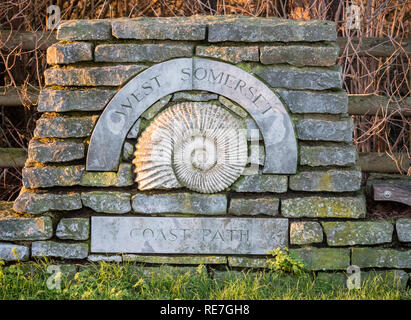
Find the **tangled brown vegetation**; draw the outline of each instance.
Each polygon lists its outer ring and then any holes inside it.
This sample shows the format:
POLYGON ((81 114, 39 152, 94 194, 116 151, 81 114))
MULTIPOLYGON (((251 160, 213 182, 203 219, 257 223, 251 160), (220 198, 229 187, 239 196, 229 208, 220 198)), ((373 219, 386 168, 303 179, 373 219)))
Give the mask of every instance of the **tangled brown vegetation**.
MULTIPOLYGON (((377 115, 354 115, 355 126, 354 137, 358 151, 366 151, 385 152, 394 157, 396 152, 410 154, 410 118, 404 115, 403 109, 411 107, 404 101, 410 94, 410 60, 402 43, 409 37, 411 4, 406 0, 204 0, 59 0, 55 1, 43 0, 1 0, 0 5, 0 30, 27 31, 37 31, 39 35, 34 49, 27 49, 23 41, 16 41, 11 32, 4 33, 0 38, 0 95, 12 88, 18 88, 18 94, 24 108, 1 107, 0 148, 12 147, 25 148, 31 138, 35 121, 39 117, 31 103, 29 92, 43 87, 43 72, 47 66, 45 56, 45 45, 50 34, 46 29, 47 7, 51 5, 58 5, 61 9, 62 19, 95 19, 125 17, 158 16, 224 15, 229 14, 265 17, 272 16, 291 19, 323 19, 335 21, 339 36, 349 38, 338 62, 342 66, 344 88, 351 94, 374 94, 389 97, 390 104, 395 106, 396 111, 389 114, 383 106, 377 115), (388 45, 395 49, 390 56, 378 57, 359 51, 359 47, 365 38, 385 38, 388 45), (348 30, 347 25, 347 7, 353 4, 359 5, 361 14, 361 27, 357 30, 348 30)), ((5 200, 14 198, 21 187, 21 174, 18 168, 8 168, 0 170, 0 198, 5 200)))

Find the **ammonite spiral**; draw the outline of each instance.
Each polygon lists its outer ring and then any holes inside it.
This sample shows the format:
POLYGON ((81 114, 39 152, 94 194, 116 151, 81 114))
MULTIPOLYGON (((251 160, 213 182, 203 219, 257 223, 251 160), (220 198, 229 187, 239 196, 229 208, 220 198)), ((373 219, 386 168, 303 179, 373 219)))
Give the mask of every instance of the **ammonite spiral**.
POLYGON ((183 186, 195 191, 205 193, 213 193, 223 190, 229 186, 242 174, 247 161, 247 147, 246 132, 239 121, 225 109, 216 105, 204 103, 190 103, 186 102, 175 105, 167 109, 157 116, 142 134, 138 141, 133 162, 135 166, 136 178, 139 190, 145 190, 159 188, 174 188, 183 186))

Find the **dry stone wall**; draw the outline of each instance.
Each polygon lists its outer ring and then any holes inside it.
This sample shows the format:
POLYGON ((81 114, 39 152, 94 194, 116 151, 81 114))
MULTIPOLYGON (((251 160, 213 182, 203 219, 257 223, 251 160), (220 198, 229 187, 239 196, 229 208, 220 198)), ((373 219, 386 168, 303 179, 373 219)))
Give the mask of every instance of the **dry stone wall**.
MULTIPOLYGON (((346 270, 352 263, 363 268, 411 269, 410 219, 377 221, 367 216, 365 202, 361 189, 361 171, 356 165, 356 152, 352 142, 353 123, 347 112, 347 96, 341 85, 341 70, 336 64, 338 53, 334 23, 327 21, 305 21, 236 17, 194 17, 188 18, 148 18, 105 20, 78 20, 63 22, 56 36, 61 41, 48 48, 47 59, 50 66, 45 73, 45 85, 39 98, 38 111, 43 113, 37 124, 28 149, 29 158, 23 170, 23 188, 12 209, 3 206, 0 217, 0 258, 7 261, 46 257, 80 260, 133 261, 157 264, 207 264, 257 268, 266 267, 264 256, 267 248, 286 247, 311 270, 346 270), (130 80, 156 64, 180 58, 206 59, 227 63, 243 70, 259 80, 279 97, 293 125, 298 147, 298 168, 293 174, 262 174, 267 148, 259 127, 246 109, 228 97, 214 92, 191 90, 183 90, 164 96, 141 114, 128 132, 123 144, 117 171, 86 171, 86 161, 92 133, 106 107, 130 80), (205 102, 228 110, 248 131, 248 155, 247 168, 258 168, 253 174, 242 175, 228 188, 215 194, 200 194, 187 189, 138 191, 132 162, 138 138, 160 112, 181 102, 205 102), (170 242, 156 247, 157 239, 150 249, 139 244, 121 254, 121 247, 106 251, 100 244, 116 225, 138 226, 141 221, 172 221, 171 224, 192 223, 201 220, 216 227, 203 227, 202 239, 192 235, 194 249, 183 248, 171 240, 190 238, 190 235, 154 234, 135 236, 159 239, 164 236, 170 242), (243 236, 253 246, 242 249, 229 242, 243 236), (271 237, 265 240, 255 234, 245 234, 248 226, 271 237), (230 234, 221 226, 222 220, 237 225, 230 234), (106 230, 99 232, 96 226, 102 222, 106 230)), ((115 146, 108 144, 100 147, 109 150, 115 146)), ((165 226, 147 230, 164 230, 165 226)))

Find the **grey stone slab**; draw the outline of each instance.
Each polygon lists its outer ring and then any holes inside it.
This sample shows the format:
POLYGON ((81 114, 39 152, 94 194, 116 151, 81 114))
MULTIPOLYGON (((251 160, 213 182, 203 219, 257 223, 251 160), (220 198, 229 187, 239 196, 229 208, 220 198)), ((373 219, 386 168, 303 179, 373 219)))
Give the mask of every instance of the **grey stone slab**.
POLYGON ((30 255, 30 248, 27 246, 19 245, 8 243, 0 243, 0 260, 7 261, 5 262, 16 261, 26 261, 29 259, 30 255))
POLYGON ((53 235, 53 230, 52 221, 50 217, 44 216, 46 217, 30 218, 14 217, 10 217, 0 218, 0 240, 8 240, 12 241, 21 240, 45 240, 50 239, 53 235))
POLYGON ((93 46, 91 43, 81 42, 74 42, 70 43, 56 43, 51 46, 47 49, 47 64, 68 64, 77 62, 92 61, 93 59, 93 46))
POLYGON ((334 121, 318 119, 302 119, 296 122, 296 126, 298 137, 298 139, 302 140, 315 141, 325 141, 348 142, 352 142, 353 125, 353 121, 351 118, 342 120, 334 121))
POLYGON ((265 215, 274 216, 278 215, 279 202, 279 198, 269 197, 260 197, 256 198, 231 198, 228 213, 236 215, 258 215, 260 214, 265 215))
POLYGON ((144 65, 140 65, 135 64, 131 65, 123 65, 90 67, 54 68, 49 68, 44 72, 45 84, 49 86, 55 85, 58 86, 118 86, 123 84, 132 77, 148 67, 144 65))
POLYGON ((76 240, 88 240, 90 232, 90 222, 89 218, 64 218, 59 221, 56 231, 56 236, 61 239, 76 240))
POLYGON ((399 241, 402 242, 411 242, 411 218, 401 218, 396 221, 396 229, 399 241))
POLYGON ((233 63, 238 63, 244 61, 259 61, 259 50, 258 46, 198 46, 196 48, 196 55, 203 57, 209 57, 218 59, 233 63))
POLYGON ((323 240, 323 231, 320 223, 313 221, 300 221, 296 222, 292 222, 290 225, 290 244, 298 245, 302 245, 316 243, 321 243, 323 240))
POLYGON ((208 24, 208 42, 236 41, 243 42, 272 42, 276 41, 283 42, 288 42, 305 41, 309 42, 324 41, 335 41, 337 36, 334 21, 312 20, 305 21, 274 18, 260 18, 240 16, 226 16, 209 19, 208 24))
POLYGON ((277 89, 275 90, 285 102, 292 113, 317 113, 340 114, 348 113, 348 97, 345 91, 331 92, 324 92, 306 91, 296 90, 277 89))
POLYGON ((149 214, 168 213, 178 213, 195 214, 212 215, 225 214, 227 210, 227 199, 226 195, 219 194, 207 195, 209 194, 187 193, 174 193, 152 194, 146 194, 140 193, 132 196, 132 203, 133 211, 137 213, 149 214))
POLYGON ((97 46, 95 50, 95 61, 100 62, 139 62, 143 61, 156 62, 162 62, 173 58, 186 57, 190 57, 193 55, 194 45, 181 43, 158 43, 154 44, 102 44, 97 46))
POLYGON ((111 29, 111 25, 109 20, 100 19, 96 20, 74 20, 62 21, 57 30, 57 39, 60 40, 70 41, 77 40, 108 40, 112 38, 111 29))
POLYGON ((112 33, 116 38, 123 39, 133 39, 146 40, 150 39, 157 40, 204 40, 206 35, 206 24, 201 20, 194 17, 170 17, 164 18, 140 17, 133 19, 118 19, 112 21, 112 33))
POLYGON ((287 192, 288 184, 288 177, 281 175, 270 175, 254 174, 240 177, 232 186, 231 189, 237 192, 267 192, 282 193, 287 192))
POLYGON ((37 241, 32 243, 32 256, 36 258, 50 257, 54 257, 66 259, 85 259, 88 255, 89 247, 88 243, 66 243, 51 241, 37 241))
POLYGON ((86 137, 90 135, 97 120, 97 116, 69 117, 59 117, 49 118, 42 116, 36 123, 36 127, 34 131, 34 136, 37 138, 75 138, 86 137))
POLYGON ((57 186, 68 186, 79 185, 81 180, 82 175, 84 171, 84 166, 79 165, 70 166, 58 167, 54 166, 34 167, 27 167, 22 169, 23 183, 24 187, 32 189, 37 188, 41 188, 57 186))
POLYGON ((84 206, 92 209, 97 212, 109 213, 122 214, 127 213, 131 211, 130 194, 125 192, 107 191, 92 191, 88 192, 82 192, 81 195, 82 201, 84 206))
POLYGON ((366 245, 389 243, 392 241, 392 236, 394 228, 391 222, 387 221, 345 221, 343 222, 322 222, 323 227, 327 238, 327 244, 330 246, 366 245))
POLYGON ((62 90, 45 89, 40 92, 39 101, 37 109, 40 112, 58 112, 81 111, 97 111, 102 110, 117 91, 110 89, 102 89, 90 88, 92 89, 62 90))
POLYGON ((180 58, 157 64, 144 71, 126 84, 111 101, 104 111, 95 127, 90 143, 87 159, 87 171, 116 171, 124 139, 132 126, 144 111, 161 98, 174 92, 188 90, 203 90, 219 94, 227 97, 245 108, 255 120, 264 138, 266 154, 264 173, 295 173, 297 162, 297 150, 296 141, 292 124, 286 110, 276 95, 262 82, 245 71, 232 65, 207 59, 200 59, 180 58), (103 148, 108 144, 112 148, 103 148))
POLYGON ((300 165, 306 165, 314 167, 323 166, 342 166, 355 165, 357 157, 357 153, 356 149, 354 145, 321 145, 323 146, 315 145, 317 146, 300 145, 300 165))
POLYGON ((287 246, 288 232, 288 219, 273 219, 263 218, 259 219, 247 218, 176 218, 154 217, 91 217, 91 252, 96 253, 168 253, 205 254, 264 254, 272 248, 283 247, 287 246))
POLYGON ((407 248, 400 250, 388 248, 362 247, 352 248, 352 264, 360 267, 361 268, 369 268, 373 267, 380 268, 400 268, 411 269, 411 249, 407 248))
POLYGON ((57 140, 50 142, 45 142, 33 139, 29 142, 28 151, 28 155, 29 159, 34 161, 43 163, 58 162, 64 162, 82 159, 85 157, 85 148, 83 142, 73 141, 61 141, 57 140))

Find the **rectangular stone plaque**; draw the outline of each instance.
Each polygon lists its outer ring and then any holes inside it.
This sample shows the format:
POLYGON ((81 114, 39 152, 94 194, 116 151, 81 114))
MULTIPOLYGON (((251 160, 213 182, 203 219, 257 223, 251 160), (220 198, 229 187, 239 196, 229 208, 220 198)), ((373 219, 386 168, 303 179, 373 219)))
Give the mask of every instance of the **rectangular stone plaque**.
POLYGON ((174 254, 246 254, 263 255, 274 248, 287 246, 288 236, 288 219, 278 218, 191 218, 169 217, 91 217, 91 251, 97 253, 151 253, 174 254))

